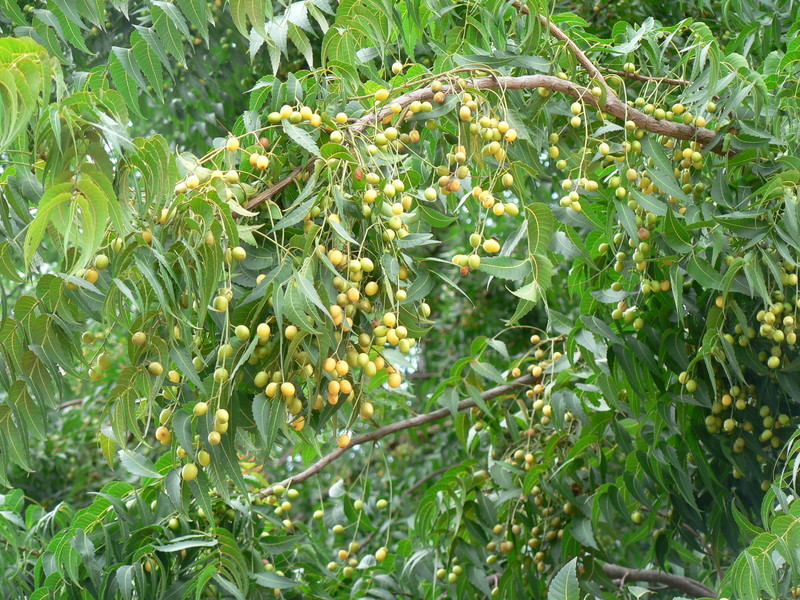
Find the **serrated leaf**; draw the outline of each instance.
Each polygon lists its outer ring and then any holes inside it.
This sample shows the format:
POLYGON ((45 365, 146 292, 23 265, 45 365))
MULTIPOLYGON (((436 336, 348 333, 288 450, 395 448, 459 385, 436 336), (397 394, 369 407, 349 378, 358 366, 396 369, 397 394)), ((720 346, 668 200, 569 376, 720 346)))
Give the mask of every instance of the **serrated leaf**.
POLYGON ((555 221, 551 210, 546 204, 539 202, 530 203, 525 205, 525 213, 527 224, 527 231, 529 250, 530 254, 542 254, 548 249, 552 235, 555 221))
POLYGON ((681 253, 687 253, 691 251, 692 247, 692 240, 691 236, 683 223, 677 219, 672 210, 668 207, 664 223, 664 233, 667 244, 673 251, 681 253))
POLYGON ((179 7, 188 20, 200 33, 202 39, 208 41, 208 26, 209 16, 207 11, 209 4, 204 0, 177 0, 179 7))
POLYGON ((2 459, 9 459, 26 471, 31 472, 33 471, 29 461, 29 451, 27 439, 23 439, 21 428, 13 421, 11 408, 6 405, 0 405, 0 446, 3 451, 2 459))
POLYGON ((134 475, 145 477, 158 479, 164 477, 158 471, 152 462, 147 458, 139 453, 128 450, 122 449, 118 451, 121 465, 129 472, 134 475))
POLYGON ((549 586, 547 600, 580 600, 579 584, 576 574, 576 570, 577 558, 574 558, 562 568, 552 579, 549 586))
POLYGON ((527 276, 531 271, 531 264, 529 260, 521 260, 506 256, 498 256, 496 257, 486 257, 481 260, 479 270, 495 277, 510 280, 520 280, 527 276))
POLYGON ((264 447, 269 452, 273 444, 285 416, 286 411, 285 407, 279 399, 268 399, 264 393, 256 395, 253 401, 253 416, 264 447))
POLYGON ((135 114, 141 116, 139 101, 139 81, 141 81, 141 74, 137 73, 135 78, 128 69, 132 70, 132 62, 129 56, 124 52, 131 52, 128 50, 119 48, 122 55, 126 57, 125 64, 120 59, 118 53, 113 52, 109 55, 108 68, 115 86, 125 100, 127 107, 135 114))
POLYGON ((287 119, 283 119, 282 124, 284 130, 291 139, 301 147, 311 154, 320 157, 321 155, 318 147, 309 133, 303 129, 292 124, 287 119))
POLYGON ((134 31, 131 35, 131 50, 142 72, 158 98, 163 102, 163 91, 164 83, 162 71, 162 66, 159 57, 150 45, 145 40, 139 31, 134 31))
POLYGON ((255 583, 264 587, 275 589, 287 589, 299 586, 300 583, 288 578, 273 572, 264 571, 253 574, 253 576, 255 583))
POLYGON ((188 535, 174 538, 167 544, 153 546, 153 550, 164 552, 176 552, 190 548, 203 547, 211 547, 216 546, 218 542, 214 539, 210 539, 205 535, 188 535))

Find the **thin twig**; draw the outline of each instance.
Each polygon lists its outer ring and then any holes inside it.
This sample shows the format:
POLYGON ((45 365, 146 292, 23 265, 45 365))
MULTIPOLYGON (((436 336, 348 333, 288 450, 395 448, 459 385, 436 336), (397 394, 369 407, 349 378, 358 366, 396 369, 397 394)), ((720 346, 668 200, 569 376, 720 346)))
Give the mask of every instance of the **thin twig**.
POLYGON ((427 474, 416 482, 410 487, 405 491, 405 494, 409 494, 416 490, 430 480, 445 472, 450 469, 456 465, 447 465, 427 474))
POLYGON ((688 86, 694 83, 691 81, 667 77, 642 75, 635 73, 629 73, 624 71, 612 69, 605 69, 610 73, 630 79, 641 81, 650 81, 678 86, 688 86))
MULTIPOLYGON (((537 17, 542 25, 547 28, 552 36, 561 41, 571 50, 579 64, 581 64, 590 76, 605 87, 611 91, 603 75, 595 65, 568 35, 549 19, 548 15, 542 14, 537 15, 537 17)), ((523 14, 531 14, 528 7, 515 0, 512 4, 523 14)))
MULTIPOLYGON (((263 490, 260 495, 265 496, 270 495, 277 484, 286 487, 291 484, 296 484, 306 480, 323 470, 327 466, 339 458, 350 449, 365 442, 376 441, 394 433, 423 425, 443 419, 452 414, 449 408, 443 408, 390 424, 352 438, 350 444, 342 448, 338 448, 323 457, 306 469, 298 474, 271 485, 263 490)), ((486 390, 480 395, 482 400, 487 401, 509 393, 520 387, 534 383, 535 378, 529 373, 506 384, 486 390)), ((476 406, 475 400, 467 399, 458 403, 457 410, 462 411, 476 406)))

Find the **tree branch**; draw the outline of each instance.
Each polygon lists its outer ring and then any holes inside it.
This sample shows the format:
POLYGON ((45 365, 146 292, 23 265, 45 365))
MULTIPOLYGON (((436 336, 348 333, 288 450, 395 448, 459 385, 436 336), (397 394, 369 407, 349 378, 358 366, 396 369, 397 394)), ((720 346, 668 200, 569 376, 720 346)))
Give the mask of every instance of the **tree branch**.
MULTIPOLYGON (((259 494, 265 496, 271 494, 275 486, 280 484, 285 487, 291 484, 296 484, 306 480, 323 470, 326 466, 342 456, 349 449, 367 442, 379 440, 389 435, 408 429, 420 426, 443 419, 451 415, 450 408, 444 408, 418 415, 353 437, 349 445, 343 448, 338 448, 326 455, 298 474, 271 485, 259 494)), ((485 402, 511 392, 515 389, 532 383, 536 380, 532 375, 528 374, 503 385, 488 389, 480 395, 485 402)), ((458 403, 457 410, 462 411, 476 406, 475 400, 467 399, 458 403)))
POLYGON ((696 580, 683 576, 667 573, 662 571, 646 569, 634 569, 606 562, 602 567, 606 575, 615 579, 660 583, 666 585, 672 589, 681 591, 695 598, 709 597, 716 598, 716 592, 711 588, 696 580))
POLYGON ((313 168, 313 161, 305 165, 296 167, 286 176, 268 188, 253 196, 245 206, 246 209, 251 210, 274 196, 290 185, 298 175, 313 168))
MULTIPOLYGON (((707 147, 717 134, 711 130, 653 118, 621 101, 607 83, 602 73, 572 39, 545 15, 536 15, 543 26, 547 28, 552 36, 564 43, 591 77, 606 89, 606 101, 602 104, 585 87, 549 75, 538 75, 514 77, 488 77, 461 81, 459 85, 480 89, 528 89, 541 87, 569 95, 625 121, 630 120, 642 129, 683 140, 693 140, 707 147)), ((298 166, 285 177, 265 190, 253 196, 244 208, 251 210, 289 186, 298 174, 313 168, 313 161, 303 166, 298 166)), ((387 105, 382 110, 369 112, 356 121, 349 129, 351 134, 362 132, 372 124, 392 114, 391 108, 387 105)), ((398 104, 404 108, 415 101, 432 101, 434 94, 430 86, 407 93, 393 100, 392 104, 398 104)), ((523 14, 531 15, 530 9, 517 0, 510 3, 523 14)), ((443 87, 442 91, 446 93, 457 93, 462 90, 451 85, 443 87)), ((726 155, 735 153, 723 151, 717 143, 711 150, 717 154, 726 155)), ((671 82, 675 85, 687 85, 685 81, 660 78, 666 83, 671 82)), ((633 75, 634 79, 644 77, 633 75)))
MULTIPOLYGON (((695 141, 704 146, 709 145, 716 135, 715 131, 674 122, 656 119, 624 103, 612 93, 607 95, 606 102, 601 104, 598 98, 592 95, 588 89, 572 82, 548 75, 528 75, 474 78, 461 81, 459 86, 448 85, 443 87, 444 93, 459 93, 462 87, 484 90, 498 89, 507 90, 520 90, 542 88, 563 93, 625 121, 632 121, 643 130, 683 140, 695 141)), ((265 190, 255 195, 245 207, 252 209, 275 195, 287 187, 300 172, 312 168, 313 162, 303 167, 297 167, 286 177, 265 190)), ((387 106, 380 110, 369 113, 357 120, 349 130, 354 133, 362 132, 369 126, 391 114, 391 108, 387 106)), ((429 86, 407 93, 392 101, 404 108, 416 100, 422 102, 433 100, 434 93, 429 86)), ((717 144, 710 150, 721 155, 727 155, 733 153, 724 151, 717 144)))

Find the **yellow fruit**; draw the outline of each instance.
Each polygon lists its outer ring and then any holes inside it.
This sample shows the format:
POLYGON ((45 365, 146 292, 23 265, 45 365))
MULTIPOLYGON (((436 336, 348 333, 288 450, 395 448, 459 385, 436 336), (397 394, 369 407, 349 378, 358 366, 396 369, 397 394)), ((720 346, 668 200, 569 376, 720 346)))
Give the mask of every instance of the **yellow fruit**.
POLYGON ((260 323, 257 328, 257 333, 258 337, 262 339, 266 339, 270 336, 271 330, 268 324, 264 323, 260 323))
POLYGON ((337 444, 340 448, 344 448, 348 446, 349 446, 351 439, 349 435, 345 433, 344 433, 339 436, 337 440, 337 444))
POLYGON ((224 312, 227 310, 229 302, 225 296, 218 296, 214 298, 213 307, 214 309, 220 312, 224 312))
POLYGON ((234 152, 239 149, 240 145, 238 138, 232 137, 227 140, 226 145, 226 149, 230 152, 234 152))
POLYGON ((500 245, 498 241, 490 238, 484 241, 483 246, 484 251, 488 253, 495 253, 500 251, 500 245))
POLYGON ((192 481, 196 478, 198 474, 198 470, 197 466, 193 463, 188 463, 182 468, 181 475, 183 480, 188 481, 192 481))
POLYGON ((208 443, 213 446, 217 445, 221 443, 221 434, 216 431, 211 431, 208 435, 208 443))
POLYGON ((379 102, 384 102, 389 96, 389 91, 384 88, 380 88, 382 89, 377 90, 375 94, 375 99, 379 102))

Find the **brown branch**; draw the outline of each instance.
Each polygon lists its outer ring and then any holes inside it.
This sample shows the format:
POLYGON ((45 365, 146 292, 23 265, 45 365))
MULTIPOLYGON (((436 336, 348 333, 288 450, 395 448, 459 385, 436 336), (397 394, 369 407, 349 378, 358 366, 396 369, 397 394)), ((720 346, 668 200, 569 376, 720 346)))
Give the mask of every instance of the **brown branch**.
POLYGON ((72 406, 82 405, 86 399, 80 398, 78 399, 74 399, 60 403, 57 407, 58 411, 59 410, 72 406))
MULTIPOLYGON (((443 408, 431 412, 418 415, 353 437, 349 445, 343 448, 338 448, 323 457, 306 469, 298 474, 271 485, 262 491, 260 495, 265 496, 271 494, 276 485, 286 486, 299 483, 308 479, 321 471, 328 465, 340 457, 351 448, 372 441, 376 441, 403 430, 417 427, 446 418, 451 414, 450 408, 443 408)), ((535 378, 529 373, 506 384, 495 387, 485 391, 480 395, 483 400, 487 401, 509 393, 519 387, 534 383, 535 378)), ((476 406, 475 400, 467 399, 458 403, 457 410, 462 411, 476 406)))
POLYGON ((310 162, 304 166, 295 167, 289 174, 268 188, 253 196, 245 206, 246 209, 251 210, 260 204, 273 197, 291 184, 297 176, 304 172, 312 169, 314 163, 310 162))
POLYGON ((639 81, 650 81, 669 84, 667 85, 684 86, 688 86, 694 83, 691 81, 667 77, 655 76, 650 76, 633 73, 629 73, 624 71, 612 69, 607 69, 608 72, 622 77, 639 81))
MULTIPOLYGON (((581 64, 590 76, 608 89, 608 86, 603 75, 590 59, 586 55, 569 36, 554 23, 544 14, 537 15, 537 17, 542 25, 547 28, 552 36, 561 41, 570 49, 575 56, 579 64, 581 64)), ((511 4, 523 14, 531 14, 530 9, 519 1, 515 0, 511 4)))
POLYGON ((607 576, 617 579, 639 581, 664 584, 673 589, 681 591, 695 598, 709 597, 716 598, 716 592, 711 588, 696 580, 683 576, 667 573, 662 571, 646 569, 634 569, 606 562, 602 567, 607 576))

